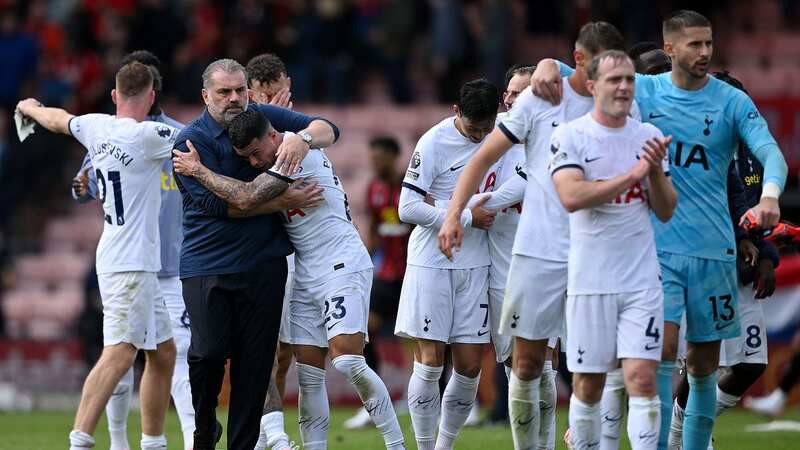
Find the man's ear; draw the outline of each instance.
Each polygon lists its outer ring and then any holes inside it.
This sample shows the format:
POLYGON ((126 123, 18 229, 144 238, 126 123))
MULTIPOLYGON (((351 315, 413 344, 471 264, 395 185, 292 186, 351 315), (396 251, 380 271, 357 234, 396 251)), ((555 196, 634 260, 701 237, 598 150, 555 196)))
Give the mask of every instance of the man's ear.
POLYGON ((203 97, 204 104, 208 105, 209 103, 209 93, 207 89, 203 88, 201 91, 202 99, 203 97))
POLYGON ((595 85, 595 80, 588 79, 586 82, 586 85, 588 90, 591 94, 593 97, 595 94, 595 89, 594 91, 595 85))
POLYGON ((585 53, 581 50, 576 48, 573 52, 573 57, 575 61, 576 68, 578 67, 582 67, 586 62, 586 57, 585 53))
POLYGON ((460 109, 457 104, 453 104, 452 107, 453 112, 459 117, 461 116, 460 109))
POLYGON ((112 101, 116 106, 117 102, 117 94, 116 89, 112 89, 111 92, 111 97, 112 101))
POLYGON ((674 59, 674 43, 672 39, 668 40, 665 39, 663 49, 666 54, 672 59, 674 59))

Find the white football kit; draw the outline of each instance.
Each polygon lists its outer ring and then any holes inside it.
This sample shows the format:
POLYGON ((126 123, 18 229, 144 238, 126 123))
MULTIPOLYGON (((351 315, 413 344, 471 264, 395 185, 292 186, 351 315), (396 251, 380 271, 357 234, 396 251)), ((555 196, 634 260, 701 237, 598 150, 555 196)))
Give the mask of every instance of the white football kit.
MULTIPOLYGON (((579 210, 569 215, 570 242, 566 314, 567 330, 567 360, 570 371, 581 373, 603 373, 616 369, 619 358, 635 358, 660 360, 662 342, 659 335, 663 329, 663 295, 645 183, 637 183, 609 203, 579 210)), ((606 180, 626 173, 637 163, 643 145, 649 138, 662 137, 661 131, 651 125, 629 119, 622 128, 607 128, 596 122, 589 114, 556 129, 551 139, 552 148, 551 173, 567 168, 582 169, 586 181, 606 180)), ((668 174, 668 161, 665 157, 662 169, 668 174)))
POLYGON ((551 152, 550 139, 553 132, 559 125, 584 115, 593 108, 593 98, 582 96, 573 90, 565 76, 563 80, 564 94, 561 103, 555 106, 533 95, 530 88, 525 89, 519 96, 509 114, 498 126, 512 142, 524 144, 525 149, 527 182, 523 204, 523 209, 515 237, 500 325, 500 332, 530 340, 548 339, 564 335, 563 317, 567 282, 567 264, 569 244, 569 230, 568 217, 555 192, 548 170, 551 152))
POLYGON ((104 310, 104 346, 125 342, 145 350, 154 350, 158 344, 172 337, 169 317, 156 274, 161 269, 158 219, 160 207, 160 181, 162 161, 170 156, 178 130, 165 124, 150 121, 138 122, 130 118, 119 118, 104 114, 90 114, 71 118, 68 125, 72 135, 87 148, 97 179, 99 199, 102 203, 105 223, 96 254, 96 264, 98 279, 104 310))
MULTIPOLYGON (((289 339, 292 344, 327 347, 330 339, 341 334, 367 333, 367 324, 373 268, 370 257, 351 219, 346 193, 330 162, 322 150, 311 150, 302 161, 300 169, 291 179, 301 178, 318 183, 323 189, 324 202, 316 208, 291 209, 282 213, 285 221, 284 227, 295 249, 294 258, 294 274, 289 302, 289 339)), ((271 170, 275 176, 284 177, 271 170)))
MULTIPOLYGON (((407 263, 398 310, 395 334, 405 337, 429 339, 447 343, 489 343, 488 274, 490 263, 486 231, 471 227, 471 210, 465 209, 461 217, 464 234, 461 248, 450 261, 438 249, 438 232, 444 220, 446 209, 425 203, 424 196, 430 196, 437 204, 450 199, 463 169, 482 144, 472 142, 455 128, 455 117, 449 117, 427 131, 419 140, 404 178, 399 207, 401 220, 417 224, 409 238, 407 263)), ((496 174, 490 171, 479 190, 484 192, 493 189, 496 174)))

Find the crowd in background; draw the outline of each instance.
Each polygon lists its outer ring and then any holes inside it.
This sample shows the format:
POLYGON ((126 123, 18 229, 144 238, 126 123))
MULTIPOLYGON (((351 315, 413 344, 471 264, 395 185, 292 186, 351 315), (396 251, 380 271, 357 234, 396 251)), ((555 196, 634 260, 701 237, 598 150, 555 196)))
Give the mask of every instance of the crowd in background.
MULTIPOLYGON (((666 12, 689 5, 721 24, 732 10, 759 2, 658 0, 643 8, 640 0, 573 0, 567 1, 513 0, 0 0, 0 166, 3 188, 0 192, 0 268, 7 264, 10 254, 36 250, 37 239, 47 219, 71 208, 66 192, 83 150, 71 139, 40 131, 23 144, 18 143, 11 118, 13 105, 21 98, 34 97, 77 114, 112 110, 109 94, 121 55, 136 49, 149 49, 162 59, 167 102, 197 105, 201 71, 210 61, 226 55, 245 63, 250 56, 272 50, 286 62, 292 85, 294 103, 329 103, 343 106, 362 103, 409 104, 453 101, 463 81, 482 75, 500 85, 507 66, 526 58, 526 37, 544 35, 570 39, 585 20, 600 18, 617 24, 630 43, 660 36, 659 20, 666 12), (52 151, 66 146, 75 147, 72 153, 52 151)), ((794 0, 779 0, 783 28, 798 29, 800 8, 794 0)), ((744 31, 759 26, 740 14, 744 22, 733 24, 744 31)), ((563 49, 546 49, 568 56, 568 46, 563 49)), ((0 297, 7 280, 0 279, 0 297)))

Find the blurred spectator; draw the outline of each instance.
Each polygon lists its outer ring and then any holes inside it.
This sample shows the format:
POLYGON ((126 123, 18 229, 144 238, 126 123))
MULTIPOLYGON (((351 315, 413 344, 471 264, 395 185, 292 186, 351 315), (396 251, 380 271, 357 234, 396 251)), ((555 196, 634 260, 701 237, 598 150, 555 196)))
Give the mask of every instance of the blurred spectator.
POLYGON ((462 7, 457 0, 430 0, 432 19, 430 34, 432 66, 433 74, 436 81, 439 96, 438 101, 445 103, 454 103, 458 98, 462 67, 467 61, 467 50, 470 45, 462 7))
MULTIPOLYGON (((129 38, 125 47, 125 51, 132 51, 140 49, 146 49, 152 52, 162 61, 171 61, 174 49, 178 47, 186 38, 186 29, 183 21, 173 6, 174 2, 163 0, 139 0, 136 13, 133 17, 130 28, 129 38)), ((164 91, 168 92, 172 91, 172 85, 169 84, 174 77, 172 70, 172 64, 165 64, 162 70, 163 78, 168 85, 164 86, 164 91)))
POLYGON ((3 63, 3 68, 0 72, 0 107, 10 111, 26 91, 30 95, 30 89, 36 70, 39 56, 36 44, 32 37, 20 29, 19 19, 13 9, 7 7, 0 12, 0 59, 3 63))

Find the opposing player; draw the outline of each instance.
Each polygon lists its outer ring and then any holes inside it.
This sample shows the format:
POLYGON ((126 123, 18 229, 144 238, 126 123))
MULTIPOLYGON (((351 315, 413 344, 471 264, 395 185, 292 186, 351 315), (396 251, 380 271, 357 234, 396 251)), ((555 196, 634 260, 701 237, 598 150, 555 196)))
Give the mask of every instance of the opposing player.
MULTIPOLYGON (((726 195, 726 175, 738 140, 743 141, 765 168, 763 189, 759 204, 749 210, 763 227, 772 228, 780 218, 778 199, 785 183, 787 167, 779 148, 751 99, 740 91, 708 75, 713 46, 711 22, 699 13, 683 10, 673 14, 663 22, 664 49, 673 61, 672 72, 656 76, 639 76, 636 85, 636 99, 640 106, 643 120, 652 123, 674 138, 669 148, 673 182, 681 199, 673 220, 666 224, 654 223, 663 279, 665 311, 664 351, 658 377, 662 421, 659 448, 666 449, 671 413, 671 381, 675 366, 680 318, 686 312, 688 351, 687 368, 690 387, 684 424, 683 444, 685 449, 705 449, 709 442, 714 421, 716 398, 716 369, 718 364, 720 341, 740 334, 736 303, 735 244, 726 195)), ((538 65, 531 82, 534 91, 556 103, 560 84, 559 70, 551 60, 545 60, 538 65)))
MULTIPOLYGON (((532 95, 530 89, 523 90, 508 116, 498 126, 467 167, 460 178, 439 236, 440 249, 448 255, 459 245, 463 231, 456 219, 487 169, 516 143, 524 143, 528 181, 523 202, 524 206, 515 238, 499 332, 514 336, 513 355, 513 371, 509 385, 509 412, 515 449, 536 448, 546 442, 539 442, 541 388, 548 340, 563 335, 564 300, 567 288, 567 261, 569 245, 568 217, 555 192, 548 170, 551 134, 559 124, 581 117, 592 109, 593 101, 586 85, 586 68, 594 55, 609 49, 623 49, 623 37, 614 26, 605 22, 593 22, 583 26, 575 43, 574 57, 577 69, 564 83, 564 101, 554 106, 532 95)), ((555 445, 553 434, 545 436, 550 449, 555 445)), ((552 376, 549 370, 544 379, 547 385, 552 376)), ((550 422, 547 432, 553 429, 553 419, 546 417, 550 422)))
MULTIPOLYGON (((261 420, 259 438, 254 450, 263 450, 267 448, 274 450, 285 450, 291 446, 285 427, 283 408, 283 397, 285 390, 285 380, 293 357, 289 327, 289 301, 294 275, 294 254, 287 255, 287 276, 277 350, 261 420)), ((291 101, 291 83, 284 64, 275 54, 267 53, 253 57, 247 64, 246 71, 250 102, 262 104, 270 104, 290 109, 294 106, 291 101)))
POLYGON ((634 89, 634 66, 629 57, 622 51, 607 51, 596 56, 589 65, 587 86, 594 96, 594 108, 591 113, 557 128, 551 139, 552 157, 550 170, 560 201, 570 213, 570 238, 568 295, 566 309, 568 367, 574 374, 569 413, 572 449, 593 449, 600 444, 601 430, 600 400, 606 372, 616 369, 620 358, 629 397, 628 435, 633 449, 653 449, 657 447, 659 405, 655 382, 657 365, 661 355, 660 331, 663 323, 663 298, 650 211, 662 222, 669 220, 677 202, 677 195, 667 175, 669 171, 666 146, 670 142, 654 126, 629 119, 634 89))
MULTIPOLYGON (((738 311, 742 332, 739 337, 722 340, 719 366, 730 368, 718 380, 716 391, 716 416, 735 406, 747 390, 755 383, 767 367, 767 341, 764 312, 759 300, 771 296, 775 288, 775 269, 779 262, 778 248, 755 233, 751 235, 737 224, 736 231, 738 254, 737 262, 738 276, 738 311)), ((761 194, 761 184, 763 168, 745 145, 738 145, 732 168, 741 182, 736 185, 743 200, 737 209, 731 204, 731 213, 734 220, 742 216, 747 208, 756 204, 761 194)), ((680 449, 682 443, 683 421, 689 387, 684 374, 676 393, 668 443, 670 449, 680 449)), ((725 72, 715 73, 717 78, 747 93, 740 81, 725 72)), ((729 196, 732 190, 728 185, 729 196)))
MULTIPOLYGON (((315 207, 292 208, 283 212, 286 230, 295 248, 295 272, 290 303, 291 342, 296 357, 300 388, 299 417, 303 447, 310 450, 327 448, 327 435, 329 408, 325 386, 325 359, 329 348, 333 365, 354 387, 379 430, 383 434, 387 449, 398 450, 404 448, 402 434, 387 389, 377 374, 368 367, 362 354, 366 337, 369 294, 372 278, 372 263, 356 229, 352 224, 347 197, 331 164, 322 150, 310 151, 302 161, 300 171, 290 178, 284 177, 275 168, 268 170, 276 160, 276 152, 285 135, 276 131, 260 112, 247 110, 232 120, 228 130, 231 142, 238 155, 249 160, 254 167, 265 170, 289 183, 302 179, 315 180, 323 189, 324 201, 315 207)), ((178 173, 194 177, 216 195, 229 196, 230 190, 217 188, 223 177, 212 172, 201 163, 197 153, 192 150, 187 153, 175 152, 175 166, 178 173)), ((225 179, 240 192, 258 189, 256 181, 250 183, 225 179)))
MULTIPOLYGON (((483 140, 494 127, 500 98, 497 88, 485 79, 466 82, 461 88, 459 102, 453 108, 456 116, 446 118, 425 133, 418 142, 406 173, 400 199, 400 218, 403 222, 416 224, 409 241, 408 261, 402 288, 395 333, 400 336, 414 339, 416 343, 413 372, 408 387, 408 404, 418 448, 422 450, 452 450, 454 442, 472 407, 478 388, 482 345, 490 341, 488 290, 489 253, 485 229, 491 226, 495 214, 481 207, 486 198, 459 216, 462 224, 466 229, 462 251, 448 259, 437 250, 436 235, 447 211, 424 202, 427 195, 438 201, 449 199, 453 192, 459 174, 473 156, 483 140), (452 347, 453 373, 440 400, 438 381, 443 371, 445 347, 448 343, 452 347), (439 434, 436 439, 436 426, 440 410, 439 434)), ((484 190, 491 189, 493 183, 489 179, 484 190)))
MULTIPOLYGON (((182 200, 174 181, 171 159, 165 159, 162 164, 159 182, 161 201, 159 220, 161 270, 158 274, 159 287, 169 313, 177 354, 170 392, 180 421, 183 436, 184 450, 192 448, 195 427, 188 368, 187 355, 190 339, 188 320, 182 296, 182 289, 178 271, 178 265, 182 232, 182 200)), ((127 421, 134 384, 133 366, 116 387, 106 407, 106 414, 108 422, 111 450, 125 450, 129 448, 127 433, 127 421)), ((179 130, 184 126, 162 112, 159 102, 162 88, 159 59, 148 50, 133 51, 122 59, 122 65, 135 61, 147 65, 153 73, 155 97, 146 120, 167 124, 179 130)), ((97 177, 92 167, 91 156, 87 154, 73 184, 73 197, 82 204, 98 197, 97 177)))
POLYGON ((87 377, 70 439, 70 450, 91 449, 95 443, 92 433, 115 387, 132 365, 138 350, 145 350, 146 363, 140 389, 142 416, 141 449, 166 449, 164 423, 176 354, 169 317, 156 275, 161 268, 159 242, 158 216, 160 207, 159 182, 163 161, 170 156, 177 130, 167 125, 145 120, 154 101, 153 74, 149 67, 137 61, 122 66, 116 74, 116 86, 111 95, 116 107, 116 115, 94 114, 74 116, 61 109, 44 107, 32 98, 17 104, 20 112, 53 132, 72 135, 88 149, 97 180, 105 218, 104 228, 97 250, 96 264, 104 315, 103 324, 104 348, 100 358, 87 377))

